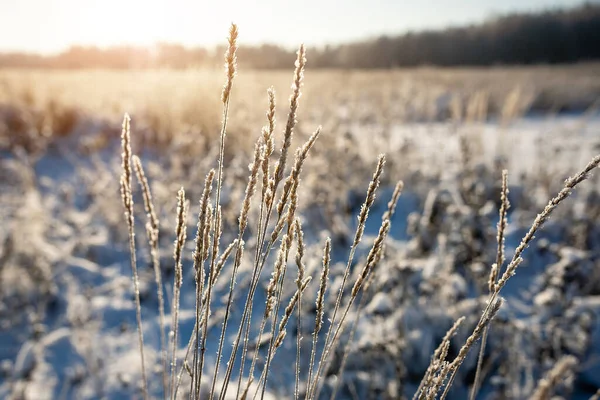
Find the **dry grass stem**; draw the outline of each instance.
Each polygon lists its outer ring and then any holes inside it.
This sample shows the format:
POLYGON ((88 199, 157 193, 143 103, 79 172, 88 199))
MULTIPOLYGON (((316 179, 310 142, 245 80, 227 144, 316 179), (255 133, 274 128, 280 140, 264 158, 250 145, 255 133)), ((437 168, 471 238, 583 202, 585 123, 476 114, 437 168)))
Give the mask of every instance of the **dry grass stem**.
POLYGON ((317 383, 324 366, 325 360, 329 353, 328 349, 333 342, 331 336, 336 320, 337 313, 341 305, 343 293, 350 271, 356 249, 362 237, 369 211, 375 199, 375 195, 380 183, 380 179, 383 172, 383 167, 385 163, 385 155, 379 155, 376 169, 367 191, 366 197, 358 217, 358 223, 353 242, 350 251, 347 263, 335 304, 331 319, 331 324, 327 332, 325 340, 324 350, 319 361, 319 365, 313 382, 309 384, 309 395, 316 395, 312 391, 316 390, 317 383))
POLYGON ((236 58, 237 44, 238 32, 237 25, 231 24, 229 32, 228 41, 228 46, 225 57, 226 82, 223 88, 222 93, 221 99, 223 104, 228 104, 229 102, 231 92, 234 78, 236 74, 237 70, 237 56, 236 58))
MULTIPOLYGON (((316 308, 315 327, 313 333, 313 340, 309 365, 307 382, 309 386, 312 381, 312 377, 316 355, 318 338, 320 332, 323 324, 323 320, 325 304, 325 297, 329 275, 331 255, 331 239, 327 237, 325 244, 322 266, 322 271, 320 277, 319 292, 318 290, 316 301, 316 308)), ((309 393, 307 387, 307 399, 309 393)))
POLYGON ((470 350, 479 339, 485 329, 496 315, 502 306, 504 301, 502 297, 496 297, 491 305, 489 312, 485 313, 480 321, 479 321, 471 335, 469 336, 456 357, 448 366, 441 371, 441 379, 444 379, 449 373, 450 375, 440 399, 441 400, 445 399, 448 394, 458 370, 466 358, 470 350))
POLYGON ((284 337, 286 333, 286 327, 289 320, 295 308, 299 301, 301 295, 304 291, 311 280, 311 277, 306 277, 308 278, 304 279, 300 286, 296 291, 290 301, 288 305, 285 309, 285 313, 279 325, 279 332, 277 338, 275 342, 275 348, 280 347, 283 341, 284 337))
MULTIPOLYGON (((253 163, 249 165, 250 173, 240 213, 238 220, 239 224, 238 229, 238 243, 240 243, 243 235, 247 226, 251 200, 255 193, 258 180, 259 169, 263 163, 261 158, 263 154, 262 137, 259 137, 255 145, 254 158, 253 163)), ((220 399, 224 398, 227 391, 239 345, 241 335, 239 335, 234 342, 232 352, 228 363, 220 395, 220 399)), ((241 261, 241 257, 237 257, 234 264, 229 296, 225 312, 225 321, 223 325, 223 333, 226 326, 233 297, 233 290, 235 283, 235 277, 241 261)))
MULTIPOLYGON (((261 399, 264 397, 268 375, 270 371, 270 364, 275 352, 275 348, 277 321, 281 304, 281 299, 283 292, 283 286, 287 269, 287 265, 295 229, 293 225, 288 224, 288 231, 283 237, 282 242, 282 246, 285 250, 283 256, 282 264, 280 268, 278 283, 274 293, 271 297, 271 306, 267 305, 272 313, 271 322, 271 328, 270 339, 266 361, 263 371, 264 380, 262 380, 263 385, 262 386, 261 399)), ((261 383, 260 379, 258 383, 260 388, 261 383)))
POLYGON ((398 181, 395 186, 392 196, 388 204, 388 208, 382 217, 382 220, 392 220, 394 214, 396 209, 397 203, 401 195, 404 188, 404 181, 398 181))
POLYGON ((158 241, 159 237, 159 224, 152 198, 150 187, 141 162, 138 156, 133 155, 132 159, 135 172, 139 183, 142 190, 144 205, 147 216, 146 230, 150 248, 150 252, 154 271, 157 290, 160 332, 161 354, 162 373, 164 397, 166 398, 168 387, 168 380, 167 376, 168 370, 167 364, 168 352, 166 335, 165 330, 166 326, 164 308, 164 298, 162 278, 162 272, 160 266, 158 241))
POLYGON ((286 164, 287 156, 292 140, 294 128, 297 122, 297 113, 301 92, 301 88, 304 75, 304 70, 306 62, 305 51, 304 45, 301 45, 297 53, 296 67, 292 87, 292 93, 289 100, 290 106, 287 122, 284 133, 284 139, 279 160, 276 166, 274 176, 274 193, 280 181, 282 180, 286 164))
POLYGON ((122 126, 122 165, 123 173, 120 180, 121 188, 121 195, 124 207, 129 236, 130 258, 134 291, 139 348, 141 360, 142 376, 142 391, 144 399, 148 399, 147 384, 147 378, 145 365, 144 346, 143 332, 139 286, 139 280, 137 266, 135 240, 134 217, 132 187, 132 173, 131 168, 132 158, 129 115, 126 114, 122 126))
POLYGON ((446 333, 440 344, 436 349, 431 359, 431 361, 419 386, 413 397, 413 400, 421 400, 425 398, 427 393, 427 391, 422 389, 430 387, 435 373, 439 371, 441 367, 441 362, 444 361, 447 354, 447 348, 450 341, 456 334, 460 326, 466 318, 463 316, 458 319, 454 324, 446 333))
MULTIPOLYGON (((226 82, 222 92, 223 112, 223 116, 222 127, 220 137, 220 147, 218 163, 218 167, 217 186, 215 198, 215 212, 219 210, 221 205, 220 199, 223 180, 223 170, 224 156, 226 132, 230 99, 233 82, 237 70, 236 57, 238 31, 236 25, 232 24, 229 32, 228 47, 225 54, 226 82)), ((211 388, 210 397, 212 398, 215 391, 216 379, 219 370, 222 353, 224 334, 227 324, 228 312, 223 323, 223 327, 217 355, 211 388)), ((213 236, 213 249, 218 252, 220 236, 216 232, 213 236)), ((205 314, 205 318, 204 325, 208 323, 208 316, 210 305, 210 292, 209 292, 205 314)), ((201 351, 201 366, 203 365, 205 348, 203 344, 201 351)), ((201 387, 202 371, 200 368, 197 387, 201 387)), ((211 265, 211 281, 214 270, 215 259, 213 258, 211 265)), ((231 289, 233 291, 233 282, 235 282, 235 268, 233 269, 231 289)), ((206 325, 203 330, 203 342, 206 335, 206 325)), ((240 247, 238 247, 238 255, 240 252, 240 247)))
MULTIPOLYGON (((501 290, 515 273, 516 269, 523 260, 522 255, 525 250, 534 238, 537 231, 549 217, 556 207, 570 195, 572 190, 580 183, 589 177, 589 175, 600 163, 600 154, 589 162, 584 169, 574 176, 567 179, 564 187, 555 197, 551 199, 542 212, 537 215, 531 227, 521 241, 515 252, 504 273, 494 287, 494 292, 490 294, 490 298, 487 305, 482 314, 481 318, 470 339, 475 335, 477 338, 471 341, 471 345, 475 342, 489 324, 495 311, 499 310, 499 294, 501 290), (475 334, 479 331, 479 335, 475 334)), ((442 400, 446 397, 456 374, 458 368, 462 362, 458 356, 451 365, 451 374, 442 396, 442 400)), ((469 339, 461 351, 460 356, 464 350, 468 352, 471 346, 467 346, 469 339)), ((463 357, 467 357, 465 352, 463 357)))
POLYGON ((299 394, 300 365, 301 351, 301 344, 302 334, 301 330, 302 302, 302 287, 305 275, 306 268, 303 261, 304 254, 305 250, 304 239, 303 240, 304 235, 300 221, 297 217, 295 223, 295 229, 297 244, 296 264, 298 269, 298 275, 296 281, 297 289, 300 290, 297 309, 297 330, 296 334, 297 339, 296 346, 297 351, 296 355, 295 376, 294 398, 298 400, 299 394))
POLYGON ((211 169, 205 179, 204 187, 200 203, 200 210, 198 218, 197 231, 195 241, 195 248, 193 256, 194 262, 193 266, 196 279, 196 310, 194 333, 195 340, 193 355, 193 372, 191 386, 192 384, 191 392, 197 395, 197 377, 200 375, 198 370, 199 366, 199 335, 201 327, 200 323, 202 306, 201 300, 203 296, 205 275, 204 268, 204 261, 208 253, 210 229, 210 220, 211 216, 209 200, 211 194, 215 171, 211 169))
MULTIPOLYGON (((338 372, 338 376, 342 376, 345 370, 347 359, 353 344, 355 334, 358 324, 359 318, 366 303, 367 296, 365 294, 370 288, 375 276, 373 269, 366 278, 359 303, 355 313, 355 317, 343 352, 342 359, 338 372)), ((388 226, 385 230, 389 232, 391 225, 391 221, 395 212, 398 200, 402 192, 404 185, 402 181, 398 181, 396 185, 386 211, 382 216, 382 228, 386 223, 388 226)), ((376 266, 382 259, 385 247, 382 243, 378 251, 375 252, 375 258, 371 263, 376 266)), ((334 389, 331 394, 330 399, 334 400, 341 386, 342 380, 338 380, 334 389)))
POLYGON ((499 220, 497 228, 497 252, 496 261, 491 270, 489 280, 489 289, 491 293, 496 291, 496 283, 500 269, 501 270, 505 260, 504 252, 505 244, 505 233, 507 225, 507 212, 510 206, 508 199, 508 185, 507 181, 508 177, 508 171, 503 169, 502 174, 501 207, 499 213, 499 220))
POLYGON ((382 224, 379 230, 378 235, 369 253, 367 260, 364 267, 357 280, 356 280, 351 292, 352 297, 356 297, 363 284, 367 277, 372 271, 375 266, 375 261, 381 259, 380 254, 382 250, 384 241, 389 231, 391 225, 389 220, 385 220, 382 224))
POLYGON ((187 208, 184 189, 182 187, 178 192, 176 231, 176 236, 174 248, 175 273, 174 278, 172 316, 172 327, 171 331, 172 349, 171 376, 171 398, 175 400, 176 371, 177 365, 178 332, 179 314, 179 306, 180 292, 183 281, 182 258, 182 253, 186 238, 186 222, 187 208))
MULTIPOLYGON (((501 204, 499 212, 499 219, 497 227, 497 250, 496 261, 492 266, 488 282, 490 294, 496 292, 496 283, 500 269, 501 270, 505 260, 505 233, 508 222, 507 219, 507 212, 510 206, 508 198, 508 171, 503 169, 502 173, 501 196, 501 204)), ((476 370, 475 376, 470 396, 470 400, 475 400, 477 393, 483 364, 483 360, 490 326, 486 326, 481 340, 476 370)))
POLYGON ((533 400, 549 400, 554 389, 566 375, 574 370, 577 364, 577 359, 572 356, 565 356, 558 360, 551 370, 547 373, 545 377, 540 380, 536 389, 530 399, 533 400))
MULTIPOLYGON (((266 254, 261 263, 261 258, 262 244, 264 240, 269 222, 272 206, 274 185, 274 181, 270 176, 270 158, 274 150, 275 111, 276 107, 274 90, 272 87, 267 90, 269 105, 266 115, 267 116, 268 126, 264 127, 262 131, 263 146, 262 163, 262 172, 263 176, 262 183, 261 200, 257 230, 257 241, 258 245, 255 252, 254 269, 250 282, 250 288, 247 295, 241 322, 234 344, 234 352, 236 352, 243 334, 243 343, 238 381, 238 387, 237 396, 239 397, 242 385, 242 379, 247 355, 250 330, 249 318, 252 314, 253 302, 254 295, 262 269, 266 260, 266 254)), ((232 356, 229 360, 233 360, 232 356)))
POLYGON ((243 201, 239 218, 239 234, 242 235, 247 227, 248 219, 248 214, 250 207, 250 202, 256 190, 259 169, 262 164, 262 156, 263 151, 260 137, 255 146, 254 158, 253 162, 249 167, 250 173, 243 201))
POLYGON ((277 207, 278 216, 281 217, 284 208, 289 199, 293 196, 294 190, 297 190, 303 165, 307 158, 310 150, 318 138, 321 131, 321 127, 318 127, 316 131, 312 134, 304 145, 296 151, 294 166, 284 184, 283 192, 277 207))
POLYGON ((556 207, 571 194, 571 192, 578 184, 587 179, 591 171, 595 169, 600 163, 600 154, 591 160, 585 168, 576 175, 567 179, 564 188, 552 199, 549 202, 541 213, 537 215, 530 229, 524 237, 519 245, 516 249, 512 259, 496 286, 496 292, 499 292, 504 286, 510 277, 514 275, 517 267, 523 260, 521 256, 524 251, 533 239, 537 231, 549 217, 556 207))

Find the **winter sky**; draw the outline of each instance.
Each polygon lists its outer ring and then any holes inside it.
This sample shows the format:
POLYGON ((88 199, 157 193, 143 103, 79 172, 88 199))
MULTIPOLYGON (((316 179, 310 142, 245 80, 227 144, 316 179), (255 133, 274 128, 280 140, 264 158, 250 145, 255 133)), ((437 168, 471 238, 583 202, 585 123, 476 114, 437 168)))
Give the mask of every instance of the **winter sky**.
POLYGON ((385 34, 395 34, 413 30, 469 24, 500 13, 515 11, 528 11, 579 4, 579 0, 355 0, 239 0, 217 1, 195 0, 0 0, 0 51, 25 51, 47 53, 59 52, 73 45, 94 45, 103 47, 123 44, 150 45, 160 42, 180 43, 189 46, 204 45, 211 46, 223 42, 231 20, 239 25, 241 43, 254 44, 266 42, 290 46, 303 42, 309 45, 332 44, 385 34))

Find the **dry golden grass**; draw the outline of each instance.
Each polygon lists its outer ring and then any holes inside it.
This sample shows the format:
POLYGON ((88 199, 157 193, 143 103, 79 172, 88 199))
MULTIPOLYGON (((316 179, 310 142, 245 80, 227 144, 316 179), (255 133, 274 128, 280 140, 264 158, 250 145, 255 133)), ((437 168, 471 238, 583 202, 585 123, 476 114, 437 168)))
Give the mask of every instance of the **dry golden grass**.
MULTIPOLYGON (((489 69, 466 68, 460 69, 419 68, 380 71, 311 70, 303 91, 302 124, 327 121, 329 113, 338 114, 340 105, 348 105, 350 114, 369 120, 386 120, 400 121, 413 118, 407 111, 413 109, 420 118, 436 119, 438 110, 443 102, 444 114, 450 115, 450 96, 455 97, 465 117, 474 98, 485 92, 489 112, 500 115, 515 114, 529 107, 550 111, 570 107, 586 108, 600 97, 600 67, 597 63, 570 66, 536 67, 501 67, 489 69)), ((113 121, 121 119, 122 110, 129 110, 138 128, 149 127, 157 136, 166 137, 190 131, 200 131, 213 138, 218 134, 221 114, 221 72, 217 70, 148 70, 120 71, 98 70, 53 71, 43 70, 0 70, 0 103, 25 107, 61 114, 66 110, 76 110, 113 121)), ((243 71, 236 79, 235 94, 231 99, 230 129, 234 132, 254 132, 262 126, 263 105, 259 100, 264 97, 264 87, 273 86, 276 93, 287 93, 289 88, 289 73, 285 71, 253 71, 244 69, 244 60, 238 60, 243 71)), ((277 119, 285 118, 284 110, 279 109, 277 119)))

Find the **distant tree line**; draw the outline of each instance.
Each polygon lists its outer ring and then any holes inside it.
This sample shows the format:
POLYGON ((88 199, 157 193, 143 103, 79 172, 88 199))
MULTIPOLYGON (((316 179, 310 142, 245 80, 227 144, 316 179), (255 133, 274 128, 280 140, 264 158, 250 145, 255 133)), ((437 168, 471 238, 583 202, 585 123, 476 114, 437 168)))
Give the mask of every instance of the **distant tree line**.
MULTIPOLYGON (((502 64, 567 63, 600 59, 600 3, 587 3, 573 8, 552 10, 530 14, 508 14, 490 19, 483 23, 469 26, 409 33, 398 36, 383 36, 373 39, 333 46, 310 49, 310 63, 312 68, 388 68, 426 65, 453 66, 465 65, 482 66, 502 64)), ((0 67, 53 68, 103 68, 116 69, 139 68, 168 68, 213 67, 222 64, 223 47, 210 50, 202 48, 188 48, 175 44, 159 44, 150 49, 126 46, 104 49, 76 46, 58 55, 48 56, 20 53, 0 53, 0 67)), ((242 46, 238 52, 238 61, 248 67, 260 69, 288 68, 295 58, 295 51, 275 45, 266 44, 259 46, 242 46)))

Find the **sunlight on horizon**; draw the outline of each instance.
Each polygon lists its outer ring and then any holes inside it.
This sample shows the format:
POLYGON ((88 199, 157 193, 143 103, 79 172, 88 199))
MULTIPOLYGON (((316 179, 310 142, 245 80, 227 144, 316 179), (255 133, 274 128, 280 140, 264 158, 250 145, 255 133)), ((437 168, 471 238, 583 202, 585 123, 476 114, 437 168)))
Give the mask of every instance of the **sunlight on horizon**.
POLYGON ((151 46, 160 42, 178 43, 188 46, 211 46, 224 42, 229 24, 233 21, 240 26, 241 44, 273 43, 293 47, 302 42, 319 45, 361 39, 383 34, 398 34, 411 30, 418 30, 477 22, 497 13, 538 10, 549 7, 576 5, 579 1, 567 0, 508 0, 498 4, 492 0, 436 0, 426 4, 385 0, 340 2, 333 0, 306 0, 301 3, 288 1, 260 0, 253 2, 234 0, 227 2, 180 0, 103 0, 6 0, 0 3, 0 51, 23 51, 47 53, 58 52, 74 45, 80 45, 105 47, 119 45, 151 46))

